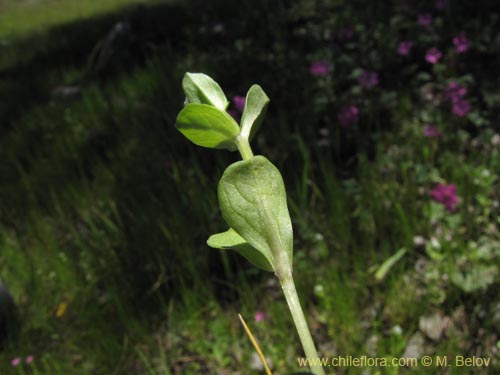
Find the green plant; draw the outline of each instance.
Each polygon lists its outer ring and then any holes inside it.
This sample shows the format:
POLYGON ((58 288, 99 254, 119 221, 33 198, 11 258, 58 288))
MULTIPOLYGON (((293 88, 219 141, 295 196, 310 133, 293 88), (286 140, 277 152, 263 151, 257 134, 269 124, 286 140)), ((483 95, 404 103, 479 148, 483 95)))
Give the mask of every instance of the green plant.
MULTIPOLYGON (((199 146, 218 149, 239 150, 243 160, 232 164, 226 169, 219 183, 218 192, 219 203, 223 217, 230 228, 225 232, 212 235, 207 242, 210 247, 221 249, 234 249, 258 267, 268 271, 274 271, 281 285, 299 335, 306 356, 310 358, 319 358, 305 319, 296 290, 292 274, 293 232, 286 199, 286 192, 282 177, 278 169, 264 156, 254 156, 250 144, 265 115, 269 99, 260 86, 254 84, 248 91, 240 126, 226 111, 228 102, 224 93, 218 84, 208 76, 200 73, 186 73, 183 80, 183 88, 186 95, 186 105, 177 117, 176 126, 188 139, 199 146)), ((325 375, 321 366, 314 366, 310 369, 317 374, 325 375)))

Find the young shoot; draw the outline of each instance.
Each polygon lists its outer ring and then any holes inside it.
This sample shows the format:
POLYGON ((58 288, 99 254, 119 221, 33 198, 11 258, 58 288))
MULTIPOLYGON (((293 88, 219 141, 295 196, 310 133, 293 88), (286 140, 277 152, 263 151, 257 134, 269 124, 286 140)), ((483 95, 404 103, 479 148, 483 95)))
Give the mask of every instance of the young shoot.
MULTIPOLYGON (((292 275, 293 243, 293 232, 287 204, 285 187, 280 171, 264 156, 254 156, 249 144, 262 123, 270 100, 259 85, 253 85, 248 91, 240 125, 226 111, 228 101, 222 89, 212 78, 200 73, 186 73, 182 83, 183 89, 186 96, 186 104, 177 117, 176 128, 189 140, 199 146, 233 151, 238 150, 243 160, 233 163, 224 171, 218 186, 218 199, 223 218, 229 227, 227 231, 210 236, 207 243, 210 247, 221 249, 234 249, 256 266, 264 270, 274 272, 281 285, 306 356, 315 359, 318 355, 299 301, 292 275)), ((323 368, 318 365, 311 367, 311 371, 317 375, 324 375, 323 368)))

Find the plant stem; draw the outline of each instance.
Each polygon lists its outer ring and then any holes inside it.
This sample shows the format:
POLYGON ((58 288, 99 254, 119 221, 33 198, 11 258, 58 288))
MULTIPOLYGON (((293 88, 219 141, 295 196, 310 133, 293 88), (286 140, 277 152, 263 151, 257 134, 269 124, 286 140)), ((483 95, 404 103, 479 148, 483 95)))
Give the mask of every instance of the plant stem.
MULTIPOLYGON (((310 333, 296 290, 292 275, 291 266, 287 267, 287 258, 283 262, 277 262, 281 264, 280 270, 275 269, 277 275, 279 279, 295 325, 306 356, 311 363, 311 371, 316 375, 325 375, 323 368, 319 363, 319 357, 310 333)), ((254 156, 249 143, 248 138, 240 135, 235 139, 235 143, 244 161, 250 159, 254 156)))
POLYGON ((243 160, 247 160, 253 157, 254 156, 249 143, 248 138, 238 136, 235 141, 237 147, 241 155, 243 160))
POLYGON ((319 357, 310 333, 296 290, 291 271, 278 274, 279 279, 287 302, 290 310, 306 356, 312 364, 311 369, 312 372, 317 375, 325 375, 323 368, 319 363, 319 357))

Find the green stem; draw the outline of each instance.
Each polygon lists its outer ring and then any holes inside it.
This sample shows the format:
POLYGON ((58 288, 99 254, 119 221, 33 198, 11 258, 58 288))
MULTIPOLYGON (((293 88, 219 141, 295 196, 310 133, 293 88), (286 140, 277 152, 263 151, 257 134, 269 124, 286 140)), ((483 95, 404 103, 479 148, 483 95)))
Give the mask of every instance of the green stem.
POLYGON ((252 158, 254 156, 249 143, 248 138, 238 136, 235 141, 237 147, 244 161, 252 158))
MULTIPOLYGON (((291 271, 278 275, 284 294, 290 310, 306 356, 312 363, 316 363, 318 361, 319 357, 310 333, 297 293, 291 271)), ((326 375, 321 365, 316 364, 310 368, 315 375, 326 375)))

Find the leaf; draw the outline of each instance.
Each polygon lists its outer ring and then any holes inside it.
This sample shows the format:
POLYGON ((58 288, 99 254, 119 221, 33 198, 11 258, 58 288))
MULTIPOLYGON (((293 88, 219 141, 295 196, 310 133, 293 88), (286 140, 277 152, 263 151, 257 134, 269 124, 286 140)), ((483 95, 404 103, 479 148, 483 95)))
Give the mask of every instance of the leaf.
POLYGON ((286 193, 282 177, 279 171, 269 160, 262 156, 256 156, 249 159, 237 162, 229 166, 225 171, 219 183, 218 194, 220 207, 225 221, 253 247, 261 252, 266 259, 270 262, 276 272, 281 271, 292 265, 293 240, 293 233, 286 198, 286 193))
POLYGON ((236 148, 234 141, 239 132, 239 128, 237 124, 231 116, 225 112, 206 104, 187 104, 179 114, 176 121, 176 126, 183 135, 195 144, 203 147, 224 149, 235 150, 236 148))
POLYGON ((498 281, 499 269, 496 265, 476 264, 472 264, 465 270, 461 270, 457 267, 453 268, 450 277, 452 282, 466 292, 469 293, 475 292, 479 290, 484 290, 492 284, 498 281))
POLYGON ((251 140, 259 128, 264 118, 270 100, 268 97, 259 85, 253 85, 249 90, 247 94, 245 106, 242 116, 241 123, 241 135, 249 140, 251 140))
POLYGON ((202 73, 185 73, 182 83, 183 89, 189 103, 207 104, 215 107, 223 111, 226 109, 229 103, 221 87, 210 77, 202 73))
POLYGON ((375 273, 375 278, 378 282, 379 281, 383 280, 392 267, 404 256, 407 250, 405 248, 401 248, 401 249, 384 261, 380 267, 379 266, 377 270, 375 273))
POLYGON ((228 231, 212 235, 208 240, 207 243, 210 247, 220 249, 233 249, 239 253, 256 266, 267 271, 272 271, 273 269, 268 259, 259 251, 247 243, 237 232, 230 228, 228 231))

